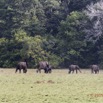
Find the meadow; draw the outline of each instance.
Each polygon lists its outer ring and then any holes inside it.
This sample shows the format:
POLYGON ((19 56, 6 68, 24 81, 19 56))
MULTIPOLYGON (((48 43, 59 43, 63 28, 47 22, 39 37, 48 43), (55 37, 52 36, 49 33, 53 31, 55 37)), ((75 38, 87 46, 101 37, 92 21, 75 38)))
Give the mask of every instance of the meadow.
POLYGON ((27 74, 20 73, 22 74, 16 73, 15 75, 15 69, 2 69, 1 67, 0 72, 0 103, 103 103, 103 72, 101 69, 100 74, 92 74, 91 75, 90 70, 82 70, 82 73, 75 74, 68 74, 68 70, 67 69, 55 70, 50 74, 45 74, 44 75, 43 70, 41 74, 37 74, 34 69, 29 69, 27 73, 27 74))

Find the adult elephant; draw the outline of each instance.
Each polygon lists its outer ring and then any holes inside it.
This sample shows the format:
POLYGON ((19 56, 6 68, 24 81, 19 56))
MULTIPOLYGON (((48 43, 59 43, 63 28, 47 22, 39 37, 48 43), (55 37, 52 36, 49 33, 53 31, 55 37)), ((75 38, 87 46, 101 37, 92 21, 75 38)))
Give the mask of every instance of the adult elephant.
POLYGON ((80 67, 77 65, 73 65, 73 64, 69 66, 69 72, 68 73, 70 74, 72 70, 72 72, 73 74, 75 70, 77 74, 79 70, 80 74, 81 72, 80 67))
POLYGON ((22 69, 24 74, 25 73, 27 72, 27 67, 28 65, 26 61, 22 62, 20 62, 17 64, 15 74, 19 69, 19 72, 20 74, 22 69))
POLYGON ((95 74, 99 73, 99 66, 97 65, 90 65, 91 71, 91 73, 95 73, 95 74))
POLYGON ((36 72, 39 73, 37 72, 41 73, 42 68, 44 71, 44 73, 50 73, 51 71, 51 69, 49 63, 46 61, 42 61, 38 63, 37 70, 36 72))

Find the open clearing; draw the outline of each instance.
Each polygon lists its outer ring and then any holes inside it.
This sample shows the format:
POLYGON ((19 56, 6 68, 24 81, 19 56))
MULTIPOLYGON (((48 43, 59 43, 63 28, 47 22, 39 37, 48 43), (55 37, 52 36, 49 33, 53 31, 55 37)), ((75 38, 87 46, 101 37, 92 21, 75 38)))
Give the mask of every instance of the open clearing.
POLYGON ((82 73, 74 74, 68 74, 68 70, 64 69, 65 70, 53 70, 52 74, 45 74, 44 75, 43 70, 41 74, 37 74, 34 69, 29 69, 26 75, 22 73, 20 75, 19 73, 15 74, 15 69, 2 69, 1 67, 0 72, 0 103, 103 103, 103 71, 100 71, 100 74, 92 74, 91 75, 90 70, 82 70, 82 73))

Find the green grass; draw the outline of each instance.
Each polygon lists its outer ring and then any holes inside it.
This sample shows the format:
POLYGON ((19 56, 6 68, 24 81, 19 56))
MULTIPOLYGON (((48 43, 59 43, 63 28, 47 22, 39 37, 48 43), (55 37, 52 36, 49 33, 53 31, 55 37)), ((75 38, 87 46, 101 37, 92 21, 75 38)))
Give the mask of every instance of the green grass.
POLYGON ((0 69, 0 103, 103 103, 103 71, 100 72, 100 74, 91 74, 89 70, 82 70, 82 73, 76 74, 68 74, 68 70, 54 70, 52 74, 45 74, 42 72, 41 74, 37 74, 32 68, 32 70, 28 70, 28 73, 26 74, 22 74, 24 73, 18 74, 20 73, 15 74, 15 69, 0 69))

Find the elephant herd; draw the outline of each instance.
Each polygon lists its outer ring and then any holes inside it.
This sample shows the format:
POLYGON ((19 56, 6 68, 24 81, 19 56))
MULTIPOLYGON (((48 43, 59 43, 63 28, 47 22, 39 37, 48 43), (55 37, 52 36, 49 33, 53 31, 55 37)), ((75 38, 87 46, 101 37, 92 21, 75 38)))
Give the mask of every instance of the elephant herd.
MULTIPOLYGON (((46 61, 42 61, 38 63, 36 72, 39 73, 41 73, 42 68, 44 71, 44 73, 51 73, 52 71, 52 66, 46 61)), ((25 72, 26 74, 28 65, 26 61, 23 62, 19 62, 16 67, 15 74, 18 70, 20 74, 22 69, 24 74, 25 72)))
MULTIPOLYGON (((41 73, 42 68, 44 71, 44 73, 51 73, 52 71, 52 66, 46 61, 42 61, 38 63, 36 72, 39 73, 41 73)), ((24 74, 25 73, 27 72, 27 68, 28 66, 27 61, 23 61, 25 62, 19 62, 16 67, 15 74, 19 69, 19 72, 20 74, 22 69, 24 74)), ((70 65, 68 69, 69 69, 68 74, 73 73, 74 73, 75 70, 77 74, 79 70, 80 73, 82 73, 79 66, 77 65, 72 65, 74 64, 70 65)), ((92 65, 90 65, 91 73, 95 73, 95 74, 99 73, 99 66, 94 64, 92 65)))

